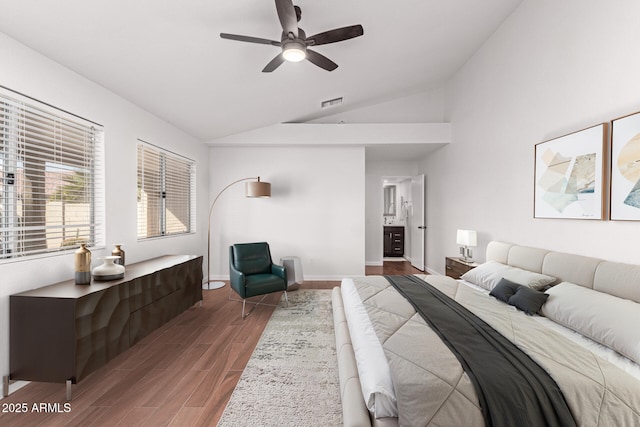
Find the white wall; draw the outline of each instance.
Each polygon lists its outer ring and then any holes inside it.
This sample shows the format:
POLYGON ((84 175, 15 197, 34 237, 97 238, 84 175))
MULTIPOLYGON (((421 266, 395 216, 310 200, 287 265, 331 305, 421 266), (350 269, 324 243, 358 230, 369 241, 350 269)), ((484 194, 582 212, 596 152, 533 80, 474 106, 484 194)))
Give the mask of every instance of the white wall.
MULTIPOLYGON (((113 243, 123 243, 128 264, 168 253, 202 254, 206 252, 206 233, 142 242, 136 242, 136 144, 138 137, 197 161, 198 230, 206 230, 206 217, 208 197, 208 183, 207 158, 208 148, 191 137, 99 86, 40 55, 0 33, 0 51, 3 57, 0 73, 0 84, 104 125, 105 131, 106 193, 106 236, 107 249, 93 249, 93 266, 100 263, 98 257, 110 254, 113 243)), ((34 288, 74 278, 74 263, 72 253, 27 261, 0 264, 0 371, 3 376, 9 372, 9 295, 34 288)))
POLYGON ((344 277, 364 274, 365 254, 364 244, 365 186, 365 161, 364 148, 315 147, 211 147, 209 155, 211 200, 227 185, 237 179, 256 176, 272 184, 272 198, 251 199, 244 197, 244 182, 229 188, 217 201, 212 216, 212 278, 228 278, 228 247, 234 243, 268 241, 274 259, 277 263, 282 256, 297 256, 301 258, 305 280, 338 280, 344 277))
POLYGON ((444 257, 459 253, 454 237, 457 227, 479 231, 479 246, 475 253, 483 260, 487 241, 498 240, 626 262, 638 263, 637 235, 640 230, 638 222, 533 219, 533 188, 534 144, 640 110, 640 55, 640 25, 636 22, 640 12, 640 2, 625 0, 563 0, 526 0, 460 71, 450 84, 447 115, 453 126, 452 143, 432 154, 421 166, 427 176, 428 212, 428 267, 444 273, 444 257))

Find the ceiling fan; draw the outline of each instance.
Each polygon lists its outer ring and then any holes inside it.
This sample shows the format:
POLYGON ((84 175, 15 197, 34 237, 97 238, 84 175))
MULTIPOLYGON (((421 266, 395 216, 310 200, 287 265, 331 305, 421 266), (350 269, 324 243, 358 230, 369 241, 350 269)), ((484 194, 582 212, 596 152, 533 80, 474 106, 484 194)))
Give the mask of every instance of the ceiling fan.
POLYGON ((294 6, 292 0, 275 0, 276 7, 278 16, 283 30, 280 41, 270 40, 261 38, 224 33, 219 34, 221 38, 252 43, 264 44, 281 47, 283 51, 266 65, 262 72, 272 72, 285 61, 298 62, 307 59, 315 65, 328 71, 333 71, 339 66, 326 57, 308 48, 310 47, 342 41, 363 35, 363 27, 359 25, 354 25, 331 30, 307 37, 304 31, 298 27, 298 22, 301 18, 301 10, 299 6, 294 6))

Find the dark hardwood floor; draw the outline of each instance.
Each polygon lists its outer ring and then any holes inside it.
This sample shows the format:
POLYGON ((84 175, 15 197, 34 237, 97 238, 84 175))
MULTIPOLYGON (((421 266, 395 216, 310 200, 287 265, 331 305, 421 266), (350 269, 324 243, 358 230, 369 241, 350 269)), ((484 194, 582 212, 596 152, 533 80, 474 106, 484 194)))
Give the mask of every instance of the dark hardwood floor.
MULTIPOLYGON (((258 306, 245 320, 241 320, 241 303, 227 300, 231 290, 227 286, 219 290, 205 291, 203 304, 194 306, 145 338, 73 387, 73 401, 65 408, 65 384, 31 383, 0 401, 0 426, 154 426, 212 426, 216 425, 274 309, 270 306, 258 306)), ((366 275, 421 273, 406 262, 385 262, 382 267, 366 267, 366 275)), ((309 281, 302 284, 301 288, 330 289, 340 284, 336 281, 309 281)), ((268 296, 264 302, 277 303, 281 293, 268 296)))
POLYGON ((417 274, 425 274, 422 271, 412 266, 410 262, 406 261, 383 261, 383 266, 365 266, 365 275, 394 275, 417 274))

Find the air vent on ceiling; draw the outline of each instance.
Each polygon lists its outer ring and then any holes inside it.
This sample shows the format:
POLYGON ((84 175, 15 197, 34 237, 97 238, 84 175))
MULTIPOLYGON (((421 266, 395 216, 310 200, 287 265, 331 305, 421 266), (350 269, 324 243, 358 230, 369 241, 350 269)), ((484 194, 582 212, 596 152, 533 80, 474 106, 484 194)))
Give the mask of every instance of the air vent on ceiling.
POLYGON ((336 106, 341 104, 343 100, 343 98, 341 97, 337 97, 339 98, 336 98, 328 100, 321 102, 321 108, 326 108, 336 106))

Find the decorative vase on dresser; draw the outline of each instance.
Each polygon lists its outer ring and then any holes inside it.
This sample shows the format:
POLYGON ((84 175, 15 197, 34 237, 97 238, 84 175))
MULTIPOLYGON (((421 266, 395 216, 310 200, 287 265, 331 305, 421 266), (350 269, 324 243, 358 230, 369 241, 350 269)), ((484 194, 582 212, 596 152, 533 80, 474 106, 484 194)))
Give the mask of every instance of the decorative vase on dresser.
POLYGON ((122 244, 115 244, 115 249, 112 250, 112 256, 117 256, 120 258, 114 261, 115 264, 119 264, 123 266, 125 266, 125 251, 121 248, 122 244))
POLYGON ((101 265, 93 269, 93 276, 94 280, 101 281, 107 281, 121 279, 124 277, 125 267, 121 265, 113 263, 121 257, 118 256, 103 256, 104 263, 101 265))
POLYGON ((86 285, 90 284, 91 280, 91 251, 86 248, 86 243, 81 243, 79 249, 75 251, 74 257, 75 265, 75 283, 78 285, 86 285))

